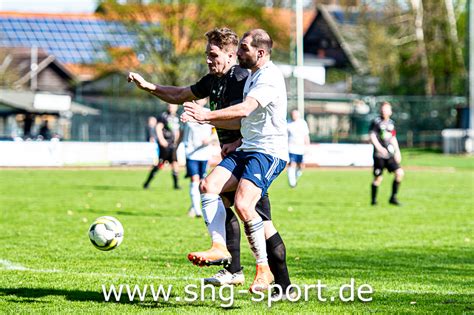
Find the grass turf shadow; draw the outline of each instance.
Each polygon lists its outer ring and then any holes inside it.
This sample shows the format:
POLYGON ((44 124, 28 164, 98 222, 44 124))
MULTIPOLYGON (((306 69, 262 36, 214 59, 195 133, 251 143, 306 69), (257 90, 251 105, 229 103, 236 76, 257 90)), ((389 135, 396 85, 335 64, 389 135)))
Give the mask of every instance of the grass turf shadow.
MULTIPOLYGON (((93 302, 106 303, 127 304, 131 304, 146 308, 156 308, 207 307, 218 306, 217 302, 208 301, 182 302, 177 302, 177 296, 170 294, 169 301, 160 300, 154 301, 149 297, 143 301, 139 301, 137 295, 134 301, 130 301, 126 292, 123 292, 122 297, 120 301, 116 301, 112 293, 109 301, 106 301, 102 293, 97 291, 70 290, 45 288, 0 288, 0 297, 7 298, 12 303, 47 303, 47 301, 38 300, 47 296, 64 297, 67 301, 82 302, 93 302)), ((240 309, 240 306, 229 306, 231 307, 222 308, 222 310, 240 309)))

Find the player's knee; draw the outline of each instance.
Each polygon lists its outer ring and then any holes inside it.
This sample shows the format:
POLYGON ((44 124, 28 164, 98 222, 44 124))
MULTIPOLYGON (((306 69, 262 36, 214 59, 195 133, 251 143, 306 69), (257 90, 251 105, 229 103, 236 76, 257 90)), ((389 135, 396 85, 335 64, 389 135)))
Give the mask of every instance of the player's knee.
POLYGON ((245 221, 249 221, 255 218, 251 217, 250 210, 250 203, 244 198, 240 198, 236 197, 234 206, 241 220, 245 221))
POLYGON ((382 176, 378 176, 374 178, 373 185, 378 186, 382 183, 383 179, 383 177, 382 176))
POLYGON ((200 182, 200 183, 199 187, 200 191, 202 194, 205 193, 210 193, 210 184, 208 180, 204 179, 200 182))
POLYGON ((399 168, 396 172, 395 174, 396 176, 397 181, 399 181, 399 182, 403 179, 404 175, 404 173, 403 169, 399 168))

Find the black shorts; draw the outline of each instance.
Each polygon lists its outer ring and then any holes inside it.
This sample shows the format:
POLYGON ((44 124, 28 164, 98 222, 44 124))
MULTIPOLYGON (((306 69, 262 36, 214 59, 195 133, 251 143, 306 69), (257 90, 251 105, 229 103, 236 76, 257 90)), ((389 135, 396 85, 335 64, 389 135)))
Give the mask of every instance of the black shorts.
POLYGON ((159 158, 161 163, 168 161, 169 163, 176 162, 177 162, 177 158, 176 149, 175 147, 167 147, 165 148, 160 146, 160 151, 159 158))
POLYGON ((393 172, 400 168, 400 165, 395 161, 394 157, 391 157, 387 159, 383 158, 375 157, 374 155, 374 159, 373 172, 374 176, 381 176, 383 172, 384 168, 386 168, 389 172, 393 172))
MULTIPOLYGON (((271 205, 269 199, 268 193, 265 193, 263 197, 257 202, 256 207, 256 212, 259 214, 263 221, 271 221, 271 205)), ((233 192, 225 192, 220 194, 221 197, 226 199, 230 202, 230 206, 233 206, 235 197, 235 191, 231 191, 233 192)))

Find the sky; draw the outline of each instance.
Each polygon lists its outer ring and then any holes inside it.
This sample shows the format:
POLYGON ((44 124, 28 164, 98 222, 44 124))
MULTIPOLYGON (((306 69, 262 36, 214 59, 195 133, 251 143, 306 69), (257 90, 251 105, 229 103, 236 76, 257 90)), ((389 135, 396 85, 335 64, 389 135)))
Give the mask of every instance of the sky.
POLYGON ((53 13, 90 13, 94 11, 96 7, 97 0, 0 0, 0 11, 7 11, 30 12, 53 13))

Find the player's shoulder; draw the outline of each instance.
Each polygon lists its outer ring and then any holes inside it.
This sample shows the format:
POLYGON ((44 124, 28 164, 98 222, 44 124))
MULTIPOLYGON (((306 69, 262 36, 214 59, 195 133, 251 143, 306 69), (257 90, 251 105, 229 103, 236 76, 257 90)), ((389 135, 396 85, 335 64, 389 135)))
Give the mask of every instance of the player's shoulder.
POLYGON ((237 81, 242 81, 246 79, 249 75, 249 70, 241 67, 238 65, 236 65, 232 67, 230 71, 230 78, 234 79, 237 81))
POLYGON ((376 117, 372 120, 373 124, 380 124, 382 122, 382 118, 379 116, 376 117))
POLYGON ((168 113, 166 112, 162 112, 157 118, 162 121, 167 119, 168 115, 168 113))

